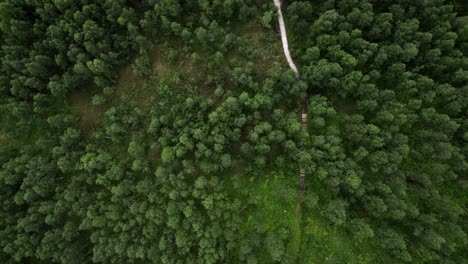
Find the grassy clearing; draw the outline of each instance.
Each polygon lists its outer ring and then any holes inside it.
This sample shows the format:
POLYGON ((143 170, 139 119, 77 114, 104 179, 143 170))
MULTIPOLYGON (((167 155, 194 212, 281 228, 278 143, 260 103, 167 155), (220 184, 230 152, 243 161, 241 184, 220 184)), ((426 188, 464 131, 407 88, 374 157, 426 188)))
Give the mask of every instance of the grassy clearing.
MULTIPOLYGON (((285 230, 287 235, 284 246, 284 254, 292 258, 294 254, 294 243, 293 239, 297 234, 294 232, 301 232, 295 228, 295 209, 297 194, 297 177, 294 177, 295 173, 292 169, 291 171, 277 171, 269 173, 265 173, 262 177, 253 177, 249 179, 243 177, 239 177, 241 181, 241 188, 248 188, 250 193, 254 193, 257 200, 255 207, 245 213, 245 217, 246 221, 243 226, 243 232, 249 234, 255 230, 264 232, 266 236, 280 233, 285 230)), ((270 252, 266 251, 260 253, 262 263, 272 263, 270 252)))
POLYGON ((110 104, 115 105, 121 103, 125 103, 129 101, 133 101, 137 103, 140 107, 144 107, 150 105, 155 102, 156 98, 156 94, 154 90, 156 90, 156 82, 153 74, 147 77, 141 76, 137 76, 134 72, 134 68, 133 64, 128 65, 128 66, 121 70, 118 80, 116 84, 114 93, 110 99, 110 104))
POLYGON ((135 89, 138 85, 139 86, 143 83, 144 79, 135 75, 133 71, 133 65, 131 64, 124 68, 120 71, 118 80, 115 86, 115 91, 111 99, 111 103, 116 103, 120 100, 131 91, 135 89))
POLYGON ((109 104, 131 101, 143 109, 148 108, 158 102, 158 97, 171 97, 170 93, 165 93, 168 89, 173 93, 182 94, 189 96, 198 96, 215 101, 220 100, 213 94, 219 84, 226 90, 235 90, 228 73, 233 67, 244 66, 249 63, 253 63, 256 74, 262 79, 266 77, 272 66, 277 65, 283 65, 283 60, 281 43, 271 36, 256 20, 247 23, 236 25, 231 29, 236 38, 234 49, 226 53, 222 65, 211 65, 215 51, 209 52, 198 47, 192 53, 185 50, 179 40, 168 38, 164 44, 155 43, 151 51, 152 73, 148 76, 138 76, 134 73, 133 64, 126 66, 120 73, 112 98, 108 98, 109 104), (191 56, 195 55, 196 59, 191 56))
POLYGON ((169 41, 171 48, 161 44, 155 44, 151 52, 151 73, 147 76, 139 76, 135 74, 133 64, 126 66, 120 73, 119 78, 115 87, 115 91, 110 100, 111 104, 117 104, 130 101, 136 105, 143 109, 148 109, 157 102, 160 96, 171 96, 165 92, 177 90, 177 93, 190 95, 195 93, 193 87, 196 87, 196 83, 199 78, 196 65, 190 57, 176 44, 172 45, 173 41, 169 41), (177 54, 176 59, 170 60, 167 55, 171 52, 177 54))
POLYGON ((291 228, 294 227, 295 211, 295 204, 296 192, 295 183, 283 175, 273 174, 271 176, 260 180, 256 183, 255 190, 261 198, 261 201, 258 209, 249 218, 248 226, 252 227, 252 224, 261 222, 262 225, 268 230, 272 230, 278 227, 287 226, 291 228))
POLYGON ((287 62, 284 56, 281 43, 273 32, 269 31, 265 31, 265 29, 258 21, 254 20, 246 24, 238 26, 234 29, 239 38, 239 50, 235 52, 231 56, 240 57, 244 57, 245 62, 253 62, 255 65, 255 73, 261 78, 265 78, 269 70, 274 66, 287 66, 287 62))
POLYGON ((348 264, 367 264, 382 263, 380 254, 373 246, 366 242, 357 242, 344 228, 332 225, 317 212, 320 210, 304 210, 303 219, 303 235, 301 243, 301 253, 298 258, 298 263, 316 263, 339 264, 345 263, 348 264))
POLYGON ((96 106, 92 104, 92 98, 90 94, 86 91, 80 90, 76 90, 70 95, 69 100, 71 104, 72 109, 80 116, 79 124, 78 124, 86 136, 89 136, 94 129, 100 127, 103 119, 104 114, 104 110, 102 107, 96 106))
MULTIPOLYGON (((261 230, 267 235, 276 233, 283 229, 287 229, 289 233, 284 253, 291 259, 295 258, 294 263, 309 264, 321 263, 332 264, 364 264, 385 263, 384 254, 369 241, 358 241, 343 227, 332 225, 322 214, 322 209, 316 206, 312 209, 304 205, 307 201, 310 190, 305 189, 300 217, 296 223, 295 212, 297 193, 297 187, 299 178, 296 171, 292 167, 287 171, 278 171, 267 173, 262 177, 253 177, 249 179, 241 177, 241 188, 249 188, 250 192, 255 193, 258 200, 256 207, 245 213, 245 222, 243 228, 244 233, 250 233, 254 230, 261 230)), ((269 251, 259 252, 262 263, 272 263, 269 251)))
POLYGON ((297 260, 297 256, 299 252, 300 247, 299 246, 301 240, 301 236, 302 230, 301 232, 302 216, 302 207, 303 193, 301 192, 298 196, 295 207, 295 221, 293 229, 293 234, 292 247, 294 260, 297 260))
POLYGON ((7 144, 8 140, 8 136, 6 134, 2 133, 0 133, 0 146, 3 145, 7 144))
POLYGON ((173 82, 178 80, 174 80, 175 74, 181 75, 186 83, 194 84, 198 81, 196 77, 197 66, 193 60, 189 57, 187 53, 182 50, 183 46, 175 40, 170 42, 171 44, 171 48, 166 47, 163 45, 156 45, 152 51, 152 69, 160 81, 168 83, 169 82, 173 82), (171 52, 176 55, 175 58, 171 60, 168 55, 171 52))

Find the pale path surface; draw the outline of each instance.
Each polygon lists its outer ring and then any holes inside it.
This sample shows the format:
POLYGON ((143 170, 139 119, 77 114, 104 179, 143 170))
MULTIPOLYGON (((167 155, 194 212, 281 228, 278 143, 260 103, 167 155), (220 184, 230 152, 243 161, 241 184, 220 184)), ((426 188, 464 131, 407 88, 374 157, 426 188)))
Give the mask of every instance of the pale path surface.
MULTIPOLYGON (((298 245, 300 242, 300 224, 301 206, 304 188, 305 178, 306 172, 304 168, 300 168, 300 181, 298 189, 298 195, 296 203, 295 214, 295 224, 293 234, 294 234, 293 245, 294 255, 294 259, 296 259, 298 249, 298 245)), ((278 10, 278 18, 281 36, 284 53, 290 67, 294 71, 297 80, 300 80, 300 75, 298 70, 290 54, 287 36, 285 25, 281 8, 281 0, 273 0, 275 5, 278 10)), ((308 104, 306 99, 303 104, 301 110, 301 131, 307 131, 307 114, 308 104)))
POLYGON ((288 43, 287 35, 284 21, 283 16, 281 9, 281 0, 274 0, 275 6, 277 7, 278 11, 278 17, 279 23, 282 42, 284 52, 287 60, 290 67, 295 73, 297 79, 300 76, 297 68, 290 54, 288 43))

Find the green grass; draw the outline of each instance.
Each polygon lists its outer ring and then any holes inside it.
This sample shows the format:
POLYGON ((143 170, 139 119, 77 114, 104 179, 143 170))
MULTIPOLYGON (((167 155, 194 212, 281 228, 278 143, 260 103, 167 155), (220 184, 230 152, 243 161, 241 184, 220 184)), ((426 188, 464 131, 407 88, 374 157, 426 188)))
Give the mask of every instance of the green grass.
POLYGON ((6 134, 2 133, 0 133, 0 146, 7 145, 8 141, 8 136, 6 134))
POLYGON ((119 77, 110 94, 99 93, 98 95, 102 96, 107 99, 104 104, 97 106, 92 103, 92 93, 86 90, 74 91, 68 98, 72 109, 80 118, 78 125, 87 136, 91 135, 92 131, 102 126, 105 111, 112 106, 120 105, 129 103, 142 109, 148 109, 157 102, 158 96, 162 92, 161 85, 168 85, 173 89, 175 76, 182 72, 186 74, 190 72, 189 66, 182 67, 179 65, 190 65, 190 61, 183 59, 178 61, 178 63, 169 63, 164 55, 167 51, 161 46, 155 45, 152 52, 152 67, 153 73, 148 76, 137 76, 133 70, 133 64, 128 65, 119 71, 119 77))
MULTIPOLYGON (((298 177, 295 177, 295 171, 284 171, 266 172, 261 176, 257 176, 248 178, 243 176, 231 176, 238 177, 239 183, 238 188, 230 190, 235 197, 240 190, 255 194, 256 204, 247 211, 243 212, 243 217, 245 220, 242 231, 246 234, 250 234, 256 230, 265 234, 265 236, 286 230, 289 234, 285 244, 285 255, 292 258, 293 254, 293 244, 295 220, 295 205, 297 197, 297 191, 298 177)), ((257 252, 262 263, 271 263, 272 261, 268 252, 265 250, 262 252, 257 252)))
POLYGON ((248 217, 248 221, 246 225, 247 230, 253 228, 255 222, 260 222, 267 230, 271 230, 281 226, 287 226, 292 227, 294 224, 294 211, 296 190, 293 186, 293 182, 285 177, 273 173, 273 174, 262 179, 252 182, 251 187, 261 198, 258 210, 256 210, 248 217))
POLYGON ((270 32, 260 25, 259 21, 251 21, 248 23, 235 26, 234 31, 239 38, 239 48, 228 56, 228 59, 236 58, 238 60, 243 63, 254 62, 255 66, 255 73, 261 78, 265 78, 268 72, 272 67, 274 65, 288 67, 286 59, 283 52, 280 38, 276 36, 275 32, 270 32), (241 53, 244 53, 244 58, 241 53), (251 51, 245 49, 247 48, 251 50, 251 51))
MULTIPOLYGON (((162 97, 175 99, 173 95, 198 96, 215 101, 219 99, 214 94, 217 84, 210 80, 213 76, 224 80, 221 84, 225 90, 233 90, 237 89, 228 77, 229 68, 240 66, 244 66, 248 63, 253 63, 255 67, 255 72, 261 79, 265 78, 272 65, 284 65, 285 61, 282 51, 281 42, 276 39, 271 39, 270 33, 255 20, 247 22, 237 24, 227 31, 237 36, 232 49, 224 55, 224 64, 217 66, 209 65, 216 50, 208 50, 195 46, 193 51, 184 50, 184 45, 178 38, 166 37, 163 43, 154 43, 150 51, 152 72, 147 76, 139 76, 134 73, 134 67, 133 63, 121 69, 112 94, 104 95, 108 101, 103 106, 108 106, 131 102, 143 109, 148 109, 157 103, 162 97), (196 61, 192 59, 192 54, 198 54, 196 61), (167 56, 171 53, 176 55, 172 59, 167 56), (169 94, 163 91, 169 90, 169 94)), ((86 95, 80 94, 71 98, 75 103, 77 112, 82 116, 84 128, 92 126, 96 123, 85 108, 92 108, 90 96, 86 99, 88 103, 84 103, 86 95)))
POLYGON ((345 228, 338 226, 332 224, 320 214, 321 209, 306 210, 304 207, 302 217, 303 224, 301 248, 297 263, 315 263, 338 264, 363 264, 386 263, 382 259, 383 254, 375 246, 371 241, 357 241, 345 228))
POLYGON ((92 131, 97 128, 101 126, 104 114, 104 110, 102 107, 96 106, 92 104, 92 97, 87 91, 83 90, 76 90, 70 95, 69 100, 72 110, 79 115, 80 119, 79 120, 78 125, 82 130, 85 136, 89 137, 92 131))
MULTIPOLYGON (((343 227, 331 224, 322 214, 322 209, 318 206, 312 209, 305 207, 303 202, 298 226, 295 219, 295 209, 297 198, 297 189, 299 178, 298 174, 294 166, 287 166, 278 171, 267 172, 261 177, 256 177, 247 178, 243 176, 232 176, 239 177, 241 188, 256 194, 257 204, 242 214, 244 218, 243 232, 247 234, 257 230, 262 230, 265 235, 277 232, 284 227, 289 231, 285 253, 291 260, 295 258, 294 263, 363 264, 386 263, 385 254, 378 248, 372 240, 366 241, 358 241, 343 227)), ((262 263, 273 263, 268 253, 265 249, 261 252, 257 252, 262 263)), ((305 189, 303 199, 307 199, 307 193, 313 191, 305 189)), ((237 195, 235 190, 231 190, 233 195, 237 195)))

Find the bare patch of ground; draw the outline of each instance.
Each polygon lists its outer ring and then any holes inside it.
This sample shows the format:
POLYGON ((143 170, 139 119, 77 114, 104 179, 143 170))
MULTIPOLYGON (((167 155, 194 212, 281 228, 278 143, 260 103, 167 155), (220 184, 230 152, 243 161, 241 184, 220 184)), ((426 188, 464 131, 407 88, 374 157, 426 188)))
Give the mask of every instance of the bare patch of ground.
POLYGON ((8 136, 6 134, 2 133, 0 133, 0 144, 2 144, 8 140, 8 136))
POLYGON ((92 104, 92 98, 90 94, 86 91, 82 90, 76 90, 72 92, 69 98, 70 103, 73 110, 79 115, 80 119, 78 124, 82 129, 85 135, 90 135, 93 130, 101 125, 104 114, 104 110, 100 107, 92 104))

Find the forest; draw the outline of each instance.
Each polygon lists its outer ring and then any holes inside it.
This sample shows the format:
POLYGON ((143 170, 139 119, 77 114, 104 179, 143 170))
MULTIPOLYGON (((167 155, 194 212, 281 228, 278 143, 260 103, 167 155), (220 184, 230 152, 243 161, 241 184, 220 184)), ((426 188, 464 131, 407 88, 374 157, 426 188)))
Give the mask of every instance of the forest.
POLYGON ((362 264, 427 263, 468 264, 467 210, 468 190, 468 3, 461 0, 282 0, 279 9, 274 0, 93 0, 0 0, 0 264, 94 263, 181 263, 291 263, 362 264), (290 51, 301 77, 287 63, 280 24, 283 17, 290 51))

